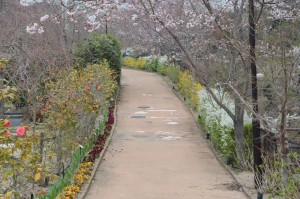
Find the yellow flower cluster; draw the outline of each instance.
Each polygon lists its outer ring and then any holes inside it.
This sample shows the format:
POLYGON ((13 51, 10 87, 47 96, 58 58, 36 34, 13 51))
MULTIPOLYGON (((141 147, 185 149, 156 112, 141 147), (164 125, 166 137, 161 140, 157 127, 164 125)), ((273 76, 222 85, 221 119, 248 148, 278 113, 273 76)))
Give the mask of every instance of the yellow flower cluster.
POLYGON ((146 59, 144 58, 138 58, 126 57, 128 58, 124 58, 123 63, 124 66, 129 68, 138 69, 144 70, 146 65, 146 59))
POLYGON ((202 87, 200 83, 193 79, 192 75, 190 71, 184 71, 179 73, 179 77, 178 86, 181 93, 189 99, 191 104, 194 109, 198 109, 199 105, 200 105, 199 92, 201 88, 202 87))
POLYGON ((81 163, 79 170, 75 176, 74 177, 74 181, 76 185, 81 186, 89 177, 92 171, 92 169, 93 163, 91 162, 87 162, 85 163, 81 163))
POLYGON ((80 190, 80 187, 76 185, 71 185, 69 186, 64 188, 63 193, 62 195, 57 198, 58 199, 75 199, 78 192, 79 194, 80 190))
POLYGON ((82 186, 86 180, 88 180, 93 168, 93 162, 87 162, 79 164, 81 165, 79 169, 73 178, 73 184, 69 186, 64 188, 63 193, 56 199, 75 199, 77 194, 80 192, 80 186, 82 186))

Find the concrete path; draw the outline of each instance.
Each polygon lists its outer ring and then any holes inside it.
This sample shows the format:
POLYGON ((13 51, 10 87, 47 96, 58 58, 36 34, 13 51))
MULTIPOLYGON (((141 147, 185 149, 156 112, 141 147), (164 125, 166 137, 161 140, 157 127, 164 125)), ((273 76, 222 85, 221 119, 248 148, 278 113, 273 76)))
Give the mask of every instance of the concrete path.
POLYGON ((86 199, 201 199, 242 199, 246 198, 243 192, 231 190, 234 181, 227 171, 218 162, 202 137, 198 128, 190 112, 172 91, 159 75, 151 73, 124 69, 122 72, 122 86, 121 93, 118 104, 117 123, 114 136, 102 163, 101 164, 86 199))

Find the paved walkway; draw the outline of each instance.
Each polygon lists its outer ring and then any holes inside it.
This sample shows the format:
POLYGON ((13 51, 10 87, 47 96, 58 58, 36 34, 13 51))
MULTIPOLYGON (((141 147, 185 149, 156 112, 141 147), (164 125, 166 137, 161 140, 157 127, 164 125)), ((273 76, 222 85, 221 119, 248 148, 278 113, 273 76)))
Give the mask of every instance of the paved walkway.
POLYGON ((245 199, 243 192, 230 190, 230 186, 234 181, 227 171, 220 165, 209 149, 204 139, 201 137, 200 132, 190 112, 185 106, 176 96, 160 76, 152 73, 124 69, 122 72, 122 88, 118 104, 117 123, 114 136, 102 163, 101 164, 86 199, 201 199, 245 199))

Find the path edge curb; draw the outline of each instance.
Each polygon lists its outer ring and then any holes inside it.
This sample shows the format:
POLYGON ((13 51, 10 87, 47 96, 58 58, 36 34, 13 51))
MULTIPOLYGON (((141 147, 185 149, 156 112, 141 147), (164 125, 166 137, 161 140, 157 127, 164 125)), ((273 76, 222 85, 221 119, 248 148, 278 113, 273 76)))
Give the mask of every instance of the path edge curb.
POLYGON ((193 116, 194 120, 195 121, 197 126, 200 131, 200 133, 203 138, 208 145, 210 150, 212 151, 217 160, 224 169, 227 170, 232 177, 234 181, 241 185, 241 187, 242 191, 248 199, 254 199, 250 196, 252 195, 248 189, 243 186, 243 185, 238 179, 235 173, 231 170, 229 166, 226 165, 217 152, 213 147, 211 143, 206 139, 204 134, 205 132, 201 125, 199 124, 198 119, 194 110, 193 110, 187 105, 182 96, 176 89, 172 89, 175 86, 168 77, 164 76, 160 75, 162 74, 155 73, 157 74, 162 77, 162 78, 166 83, 172 90, 175 95, 180 99, 185 106, 190 112, 193 116))
POLYGON ((81 190, 84 189, 84 191, 81 191, 80 195, 76 198, 79 199, 84 199, 87 195, 91 187, 93 181, 95 177, 99 167, 106 152, 108 147, 111 142, 111 140, 115 131, 115 128, 117 124, 117 103, 119 98, 121 87, 120 87, 117 92, 117 93, 114 104, 115 108, 114 109, 114 115, 115 121, 112 127, 111 132, 109 136, 106 141, 106 143, 102 151, 97 159, 96 158, 95 164, 93 168, 93 170, 88 180, 84 185, 81 190))

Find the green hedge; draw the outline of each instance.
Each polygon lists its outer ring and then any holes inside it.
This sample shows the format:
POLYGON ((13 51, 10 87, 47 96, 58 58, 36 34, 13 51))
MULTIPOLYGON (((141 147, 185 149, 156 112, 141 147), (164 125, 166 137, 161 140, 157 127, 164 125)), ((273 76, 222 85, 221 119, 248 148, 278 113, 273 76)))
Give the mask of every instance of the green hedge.
POLYGON ((94 33, 79 44, 74 52, 75 60, 75 65, 78 67, 84 67, 90 64, 99 64, 106 60, 108 61, 110 68, 114 71, 116 75, 116 79, 118 83, 120 82, 121 66, 121 53, 120 44, 117 38, 111 35, 106 35, 94 33))

